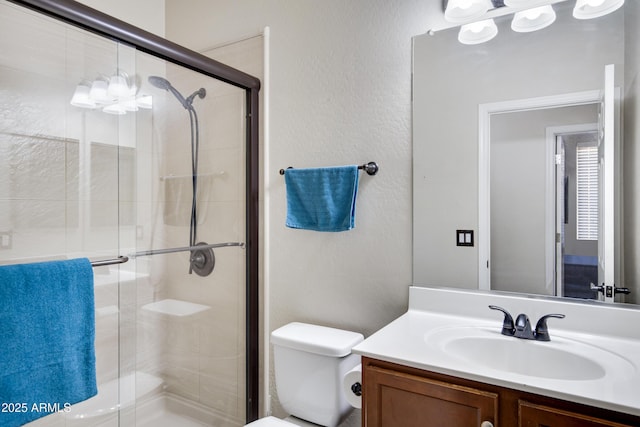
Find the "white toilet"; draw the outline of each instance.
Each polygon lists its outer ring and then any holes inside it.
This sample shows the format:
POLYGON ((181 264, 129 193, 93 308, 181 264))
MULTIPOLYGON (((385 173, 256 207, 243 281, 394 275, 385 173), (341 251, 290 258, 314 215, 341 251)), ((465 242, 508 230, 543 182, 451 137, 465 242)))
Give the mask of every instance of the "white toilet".
MULTIPOLYGON (((274 349, 274 363, 276 386, 279 400, 284 409, 294 417, 322 426, 335 427, 348 415, 352 408, 345 398, 342 384, 344 375, 360 363, 360 355, 351 354, 351 349, 364 339, 363 334, 320 326, 295 322, 286 325, 272 332, 271 339, 274 349)), ((294 427, 299 424, 269 416, 250 423, 246 427, 294 427)))

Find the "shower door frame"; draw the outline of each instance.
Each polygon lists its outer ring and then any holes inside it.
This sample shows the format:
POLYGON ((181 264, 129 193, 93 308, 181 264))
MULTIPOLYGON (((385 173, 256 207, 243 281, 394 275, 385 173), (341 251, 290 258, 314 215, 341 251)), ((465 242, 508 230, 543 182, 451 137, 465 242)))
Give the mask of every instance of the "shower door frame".
POLYGON ((9 1, 135 48, 135 49, 214 78, 245 90, 246 116, 246 218, 246 387, 246 423, 257 420, 259 408, 259 299, 258 275, 259 179, 259 157, 258 153, 259 131, 259 100, 260 80, 250 75, 191 50, 84 5, 71 0, 7 0, 9 1))

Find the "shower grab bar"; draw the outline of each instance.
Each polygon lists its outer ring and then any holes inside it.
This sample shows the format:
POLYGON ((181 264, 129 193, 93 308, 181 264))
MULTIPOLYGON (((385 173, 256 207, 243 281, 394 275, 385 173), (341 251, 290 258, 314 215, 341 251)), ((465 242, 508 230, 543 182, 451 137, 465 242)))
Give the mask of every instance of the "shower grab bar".
MULTIPOLYGON (((193 175, 165 175, 167 176, 163 176, 159 177, 160 181, 163 181, 171 179, 178 179, 193 178, 193 175)), ((199 174, 198 176, 199 178, 208 177, 221 177, 225 176, 227 172, 225 171, 221 171, 217 172, 204 174, 199 174)))
POLYGON ((156 249, 145 251, 136 252, 127 256, 119 256, 118 258, 101 260, 91 262, 92 267, 96 267, 103 266, 120 264, 128 262, 131 259, 141 256, 145 256, 191 251, 227 247, 240 247, 244 249, 246 245, 244 242, 225 242, 227 243, 222 243, 198 245, 183 247, 160 249, 156 249))
MULTIPOLYGON (((380 170, 376 162, 368 162, 368 163, 361 165, 357 166, 359 170, 364 170, 367 174, 372 176, 378 174, 376 173, 380 170)), ((284 175, 285 173, 285 169, 280 169, 279 173, 280 175, 284 175)), ((287 168, 291 170, 292 167, 287 168)))

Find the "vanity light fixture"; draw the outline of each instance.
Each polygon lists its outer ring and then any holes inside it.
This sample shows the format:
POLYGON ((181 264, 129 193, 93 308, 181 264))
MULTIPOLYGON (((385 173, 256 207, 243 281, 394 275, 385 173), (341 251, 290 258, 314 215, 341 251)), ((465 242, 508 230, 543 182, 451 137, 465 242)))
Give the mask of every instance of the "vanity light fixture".
POLYGON ((444 14, 447 21, 454 23, 464 23, 482 17, 487 11, 493 7, 491 0, 449 0, 446 5, 444 14))
POLYGON ((624 4, 624 0, 577 0, 576 4, 573 11, 573 16, 577 19, 590 19, 600 17, 612 12, 620 8, 624 4))
MULTIPOLYGON (((533 32, 550 26, 557 19, 552 4, 569 0, 443 0, 445 20, 461 26, 458 36, 459 43, 474 45, 488 41, 497 35, 498 30, 492 18, 514 14, 510 29, 516 32, 533 32)), ((600 17, 618 10, 624 5, 624 0, 576 0, 572 15, 578 19, 588 19, 600 17)), ((428 34, 434 34, 435 30, 430 30, 428 34)))
POLYGON ((496 36, 498 32, 498 29, 493 19, 488 19, 481 21, 472 23, 461 26, 458 36, 458 41, 463 44, 471 45, 483 43, 490 40, 496 36))
POLYGON ((522 8, 530 6, 536 3, 540 3, 540 1, 538 0, 504 0, 504 5, 509 7, 513 7, 522 8))
POLYGON ((556 13, 551 5, 546 5, 522 11, 515 13, 514 17, 511 24, 511 29, 516 32, 533 32, 547 27, 553 23, 556 19, 556 13))

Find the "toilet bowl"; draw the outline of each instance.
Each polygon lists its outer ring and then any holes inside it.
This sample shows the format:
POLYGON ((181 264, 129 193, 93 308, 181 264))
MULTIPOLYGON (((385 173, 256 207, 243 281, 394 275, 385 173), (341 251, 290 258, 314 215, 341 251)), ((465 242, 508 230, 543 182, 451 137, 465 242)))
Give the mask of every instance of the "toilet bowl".
MULTIPOLYGON (((270 336, 274 351, 274 366, 277 392, 280 403, 287 412, 300 421, 327 427, 335 427, 354 409, 346 400, 343 390, 342 381, 345 374, 360 363, 360 356, 351 353, 351 349, 364 339, 363 335, 355 332, 304 323, 293 322, 275 330, 270 336)), ((269 416, 250 423, 246 427, 298 427, 300 423, 284 420, 269 416)))
MULTIPOLYGON (((272 416, 270 416, 263 418, 259 419, 251 423, 246 425, 246 427, 299 427, 301 423, 295 423, 287 420, 287 419, 283 420, 272 416)), ((307 423, 310 427, 312 424, 307 423)))

